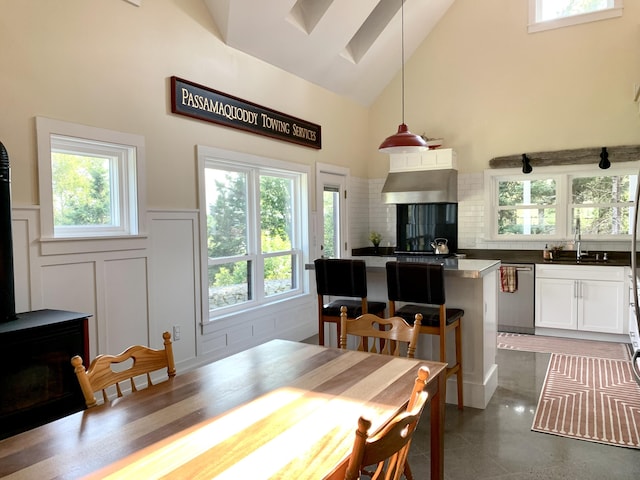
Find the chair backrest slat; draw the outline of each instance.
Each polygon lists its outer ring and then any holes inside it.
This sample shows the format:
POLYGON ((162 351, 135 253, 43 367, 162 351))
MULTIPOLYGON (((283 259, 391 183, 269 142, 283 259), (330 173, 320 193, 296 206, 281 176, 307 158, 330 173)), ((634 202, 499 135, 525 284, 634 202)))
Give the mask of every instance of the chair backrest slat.
POLYGON ((407 356, 413 359, 419 336, 422 318, 421 314, 417 314, 413 327, 400 317, 382 318, 372 314, 364 314, 354 319, 348 319, 346 307, 341 307, 341 333, 340 344, 341 348, 346 349, 348 335, 360 336, 358 350, 399 356, 401 344, 407 344, 407 356), (376 349, 376 341, 368 342, 369 338, 380 340, 380 350, 376 349))
POLYGON ((364 472, 373 479, 382 479, 399 480, 404 471, 413 435, 425 406, 428 402, 429 398, 425 388, 429 373, 428 367, 422 366, 419 370, 406 410, 400 413, 389 422, 376 434, 370 437, 368 432, 371 427, 372 422, 364 417, 360 417, 353 447, 345 477, 346 480, 354 480, 360 478, 360 474, 364 472), (376 466, 376 471, 366 471, 367 466, 376 466))
POLYGON ((142 375, 146 376, 148 385, 152 385, 150 373, 166 368, 168 377, 172 378, 176 372, 170 332, 163 332, 164 348, 160 350, 140 345, 135 345, 128 348, 123 352, 117 355, 98 355, 91 363, 88 369, 84 367, 82 357, 74 356, 71 361, 82 390, 88 407, 96 405, 95 392, 101 391, 105 404, 108 400, 107 388, 114 386, 118 397, 123 395, 119 382, 130 381, 132 393, 138 390, 134 378, 142 375), (125 365, 122 370, 114 370, 113 366, 125 365))

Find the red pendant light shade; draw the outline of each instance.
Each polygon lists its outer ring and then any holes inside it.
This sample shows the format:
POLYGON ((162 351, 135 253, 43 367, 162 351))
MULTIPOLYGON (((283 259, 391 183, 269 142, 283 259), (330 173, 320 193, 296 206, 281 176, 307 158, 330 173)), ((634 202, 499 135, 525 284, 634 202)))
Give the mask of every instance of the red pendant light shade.
POLYGON ((410 132, 406 124, 402 123, 398 128, 398 132, 395 134, 386 138, 379 147, 380 152, 391 154, 392 153, 409 153, 419 151, 424 151, 428 149, 427 142, 421 137, 410 132))
POLYGON ((424 151, 428 149, 427 142, 420 136, 414 134, 409 131, 407 126, 404 121, 404 89, 405 91, 404 80, 404 0, 400 0, 401 4, 401 22, 402 67, 401 71, 402 75, 402 123, 399 125, 397 133, 386 138, 379 147, 380 152, 389 154, 396 153, 408 153, 424 151))

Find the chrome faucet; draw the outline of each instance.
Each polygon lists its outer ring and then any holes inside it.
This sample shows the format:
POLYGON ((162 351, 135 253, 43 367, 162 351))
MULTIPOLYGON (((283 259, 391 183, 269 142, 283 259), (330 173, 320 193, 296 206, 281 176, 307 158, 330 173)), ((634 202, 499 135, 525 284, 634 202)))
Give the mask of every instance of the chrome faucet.
POLYGON ((583 254, 582 250, 581 249, 581 231, 580 220, 579 216, 576 220, 574 239, 576 250, 576 256, 577 260, 580 260, 583 254))

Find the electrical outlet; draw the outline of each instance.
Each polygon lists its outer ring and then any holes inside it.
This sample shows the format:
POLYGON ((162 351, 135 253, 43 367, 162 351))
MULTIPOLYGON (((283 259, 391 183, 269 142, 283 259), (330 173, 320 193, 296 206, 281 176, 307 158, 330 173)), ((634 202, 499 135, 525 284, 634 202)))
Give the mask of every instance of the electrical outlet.
POLYGON ((180 340, 180 326, 178 325, 174 325, 173 328, 173 341, 177 341, 180 340))

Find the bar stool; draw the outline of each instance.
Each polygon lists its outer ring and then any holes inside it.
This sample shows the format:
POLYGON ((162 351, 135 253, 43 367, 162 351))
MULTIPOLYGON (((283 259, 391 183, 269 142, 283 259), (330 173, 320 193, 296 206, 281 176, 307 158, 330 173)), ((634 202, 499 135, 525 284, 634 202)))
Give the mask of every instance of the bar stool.
POLYGON ((390 316, 398 316, 404 318, 408 323, 412 324, 416 314, 421 313, 423 317, 421 329, 421 333, 432 335, 439 335, 440 362, 446 362, 446 334, 454 329, 456 363, 446 369, 446 379, 455 373, 457 381, 457 400, 459 409, 463 408, 462 350, 461 343, 461 320, 464 315, 464 310, 455 308, 446 308, 445 301, 444 268, 442 264, 434 264, 411 262, 386 262, 387 284, 390 316), (403 305, 396 310, 396 302, 412 302, 403 305))
POLYGON ((367 301, 367 292, 366 266, 364 261, 347 259, 326 259, 322 258, 314 260, 316 280, 318 304, 319 332, 319 345, 325 345, 324 332, 324 323, 335 323, 337 327, 338 346, 341 333, 340 307, 344 305, 347 309, 347 317, 352 320, 365 313, 369 313, 383 317, 386 309, 386 302, 367 301), (324 304, 324 296, 350 297, 352 299, 337 299, 324 304))

